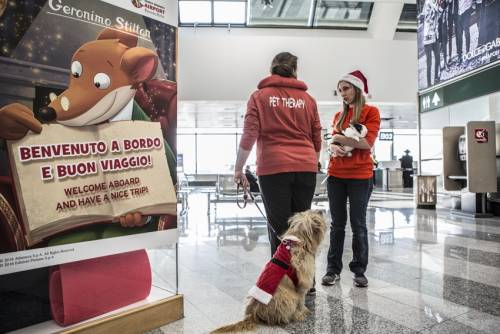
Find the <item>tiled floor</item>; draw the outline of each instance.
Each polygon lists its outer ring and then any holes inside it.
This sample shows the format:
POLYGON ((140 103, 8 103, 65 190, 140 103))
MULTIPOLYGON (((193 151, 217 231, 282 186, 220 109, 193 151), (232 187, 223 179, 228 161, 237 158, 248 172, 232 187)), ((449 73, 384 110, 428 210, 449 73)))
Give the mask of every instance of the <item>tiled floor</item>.
MULTIPOLYGON (((368 218, 370 257, 367 273, 370 285, 365 290, 352 286, 351 275, 345 268, 339 285, 329 287, 317 286, 317 296, 307 298, 307 305, 313 313, 305 322, 291 324, 283 328, 258 327, 257 333, 500 333, 500 219, 474 219, 452 217, 447 209, 427 210, 415 209, 411 194, 387 194, 375 192, 370 203, 368 218)), ((205 333, 222 325, 241 320, 245 295, 256 279, 270 255, 266 229, 255 206, 250 205, 242 211, 230 203, 218 204, 216 212, 211 204, 211 220, 226 221, 226 227, 213 225, 209 234, 207 214, 207 195, 203 193, 192 193, 189 198, 189 212, 187 222, 179 226, 181 232, 179 251, 180 292, 185 295, 185 318, 152 333, 205 333), (252 227, 245 223, 248 217, 253 217, 252 227)), ((318 279, 324 274, 329 241, 326 236, 317 257, 316 270, 318 279)), ((345 245, 344 263, 346 267, 352 255, 349 228, 345 245)), ((327 211, 327 202, 314 205, 327 211)))

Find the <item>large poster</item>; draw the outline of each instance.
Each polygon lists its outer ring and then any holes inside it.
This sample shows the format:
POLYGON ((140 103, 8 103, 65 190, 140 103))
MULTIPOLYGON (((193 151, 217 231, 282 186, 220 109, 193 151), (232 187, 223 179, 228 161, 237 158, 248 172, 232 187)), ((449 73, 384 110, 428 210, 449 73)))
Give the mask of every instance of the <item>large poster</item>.
POLYGON ((170 0, 134 1, 25 0, 1 2, 0 19, 0 275, 25 270, 172 243, 177 240, 175 205, 176 162, 175 157, 177 75, 176 71, 177 7, 170 0), (62 155, 57 159, 13 161, 18 156, 19 142, 31 142, 25 148, 36 155, 46 153, 55 148, 60 151, 70 147, 97 149, 97 142, 107 146, 106 153, 62 155), (77 205, 84 199, 93 201, 113 195, 112 181, 133 181, 138 184, 127 184, 116 190, 130 197, 85 205, 77 205), (124 148, 124 141, 146 142, 153 139, 158 144, 143 151, 124 148), (101 183, 107 188, 90 191, 84 195, 69 196, 62 190, 95 187, 101 183), (102 161, 122 163, 125 158, 129 167, 111 171, 102 169, 102 161), (157 185, 162 185, 153 198, 163 198, 162 206, 153 206, 145 201, 157 185), (145 158, 140 168, 131 168, 133 156, 145 158), (57 165, 64 166, 73 176, 58 175, 57 165), (78 167, 96 167, 95 172, 80 173, 78 167), (149 128, 133 121, 154 122, 154 128, 149 128), (157 170, 155 181, 151 180, 153 170, 157 170), (90 212, 90 208, 98 208, 101 212, 90 212), (113 151, 113 142, 121 144, 113 151), (139 195, 138 189, 150 190, 139 195), (8 146, 15 151, 7 155, 8 146), (156 162, 146 161, 148 156, 156 162))
POLYGON ((21 0, 0 2, 0 333, 21 329, 27 332, 48 333, 59 332, 62 326, 70 326, 139 304, 146 305, 169 294, 155 282, 155 265, 145 249, 172 245, 177 241, 176 198, 176 151, 175 147, 177 95, 176 51, 177 29, 177 0, 21 0))
POLYGON ((500 0, 417 0, 418 10, 418 86, 420 91, 454 79, 464 74, 489 66, 498 62, 500 53, 500 0))
POLYGON ((130 212, 139 212, 145 216, 163 214, 176 215, 176 197, 164 149, 162 133, 158 122, 135 121, 106 122, 96 126, 79 127, 76 131, 70 127, 56 124, 44 125, 41 134, 27 134, 22 140, 8 141, 14 186, 20 207, 20 221, 27 246, 32 246, 55 234, 70 231, 79 226, 91 225, 101 221, 111 221, 130 212), (50 193, 52 196, 40 196, 40 193, 50 193), (39 189, 35 193, 32 189, 39 189))

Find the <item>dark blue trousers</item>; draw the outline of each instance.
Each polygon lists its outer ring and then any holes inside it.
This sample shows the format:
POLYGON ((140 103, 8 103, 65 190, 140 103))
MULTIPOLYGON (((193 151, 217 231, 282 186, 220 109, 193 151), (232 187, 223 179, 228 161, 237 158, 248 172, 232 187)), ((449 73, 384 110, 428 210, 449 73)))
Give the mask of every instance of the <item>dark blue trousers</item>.
POLYGON ((353 258, 349 265, 351 271, 356 274, 361 274, 365 272, 368 262, 368 239, 366 223, 366 214, 368 201, 373 187, 372 179, 343 179, 329 176, 327 186, 330 210, 332 218, 330 237, 330 247, 328 253, 328 257, 327 273, 341 274, 342 266, 342 257, 344 248, 345 230, 347 219, 347 199, 349 199, 349 214, 353 238, 352 242, 353 258))

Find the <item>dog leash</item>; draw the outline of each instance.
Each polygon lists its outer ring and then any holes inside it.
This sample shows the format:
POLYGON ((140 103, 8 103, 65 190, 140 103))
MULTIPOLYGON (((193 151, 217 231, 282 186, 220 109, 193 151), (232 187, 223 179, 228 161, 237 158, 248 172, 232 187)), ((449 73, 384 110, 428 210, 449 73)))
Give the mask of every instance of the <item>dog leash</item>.
POLYGON ((252 193, 253 192, 248 191, 248 188, 241 185, 241 183, 238 183, 237 186, 237 201, 236 199, 237 204, 240 209, 244 209, 248 203, 249 199, 253 202, 259 211, 263 218, 267 220, 266 216, 261 209, 252 193), (243 189, 243 204, 240 203, 239 197, 240 189, 240 185, 243 189))
MULTIPOLYGON (((248 200, 248 192, 247 188, 242 186, 241 182, 238 182, 237 185, 237 190, 236 197, 237 195, 236 202, 237 204, 240 209, 244 209, 246 207, 248 200), (240 203, 240 185, 243 189, 243 204, 240 203)), ((252 198, 253 200, 253 197, 252 198)))
POLYGON ((238 206, 240 209, 244 209, 248 203, 249 199, 254 203, 261 215, 266 221, 267 222, 267 226, 276 234, 276 230, 272 227, 267 218, 258 204, 253 195, 248 189, 247 187, 243 187, 243 186, 239 181, 237 184, 237 194, 236 202, 238 206), (243 204, 241 204, 239 199, 240 197, 240 186, 243 190, 243 204))

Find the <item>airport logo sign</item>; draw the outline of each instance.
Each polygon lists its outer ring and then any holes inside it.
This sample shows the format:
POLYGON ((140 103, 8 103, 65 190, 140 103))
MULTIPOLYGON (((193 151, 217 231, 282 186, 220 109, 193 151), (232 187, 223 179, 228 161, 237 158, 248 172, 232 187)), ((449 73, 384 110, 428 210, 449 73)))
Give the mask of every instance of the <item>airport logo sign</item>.
POLYGON ((131 1, 134 6, 134 7, 138 8, 142 8, 144 6, 143 1, 144 0, 131 0, 131 1))

